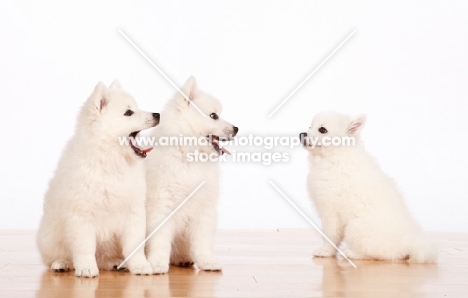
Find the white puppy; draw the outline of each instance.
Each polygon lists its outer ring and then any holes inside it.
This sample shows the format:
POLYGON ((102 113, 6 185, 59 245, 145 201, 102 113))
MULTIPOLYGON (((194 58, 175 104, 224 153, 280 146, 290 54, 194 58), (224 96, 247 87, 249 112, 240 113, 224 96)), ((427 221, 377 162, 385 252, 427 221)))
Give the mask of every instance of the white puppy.
POLYGON ((218 138, 230 138, 236 135, 238 128, 220 118, 221 104, 217 99, 199 90, 193 77, 190 77, 181 90, 189 97, 189 101, 179 94, 169 101, 163 112, 164 122, 154 130, 154 135, 161 144, 162 137, 186 137, 206 140, 211 135, 210 141, 196 144, 174 144, 170 146, 158 146, 153 154, 147 159, 147 234, 151 233, 202 181, 207 181, 183 207, 150 238, 146 248, 148 260, 153 267, 155 274, 168 273, 169 263, 179 266, 191 266, 195 262, 200 270, 221 270, 221 265, 213 254, 213 247, 216 228, 217 214, 216 207, 219 194, 219 166, 217 162, 198 162, 188 157, 196 151, 202 154, 210 154, 221 155, 228 152, 218 144, 218 138), (203 117, 196 108, 197 107, 208 117, 203 117))
MULTIPOLYGON (((419 226, 415 222, 406 208, 404 202, 393 181, 385 174, 381 170, 376 162, 365 150, 360 137, 360 133, 365 123, 365 116, 351 117, 346 115, 330 112, 324 112, 315 116, 308 131, 300 135, 304 145, 309 151, 310 172, 308 178, 308 188, 310 196, 320 216, 324 233, 338 246, 342 241, 347 244, 348 249, 344 251, 349 258, 362 259, 397 260, 408 259, 412 263, 435 262, 437 255, 436 249, 427 243, 423 236, 419 226), (355 145, 345 145, 347 137, 355 139, 355 145), (335 144, 342 142, 342 146, 332 146, 331 142, 335 136, 340 139, 334 139, 335 144)), ((320 257, 328 257, 336 254, 334 247, 325 241, 322 247, 313 254, 320 257)))
MULTIPOLYGON (((37 236, 37 243, 45 264, 55 271, 63 271, 75 268, 75 276, 90 277, 98 276, 98 268, 110 270, 125 258, 143 241, 145 234, 145 200, 146 189, 143 159, 148 151, 135 145, 122 146, 118 138, 131 139, 141 130, 155 126, 159 121, 159 114, 140 111, 132 97, 122 89, 116 80, 108 89, 101 83, 96 86, 94 91, 82 108, 78 118, 75 134, 66 146, 48 190, 45 196, 44 213, 37 236)), ((152 274, 152 269, 141 248, 127 263, 126 267, 134 274, 152 274)))

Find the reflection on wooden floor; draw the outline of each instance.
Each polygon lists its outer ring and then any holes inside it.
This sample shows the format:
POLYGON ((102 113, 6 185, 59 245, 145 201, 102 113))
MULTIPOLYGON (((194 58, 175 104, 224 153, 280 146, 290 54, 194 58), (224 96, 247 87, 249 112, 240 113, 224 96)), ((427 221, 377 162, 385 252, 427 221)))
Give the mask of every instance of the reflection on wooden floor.
POLYGON ((43 267, 34 244, 34 231, 16 231, 0 231, 0 297, 262 297, 468 297, 468 234, 434 233, 428 235, 439 244, 439 264, 415 264, 368 261, 356 261, 356 270, 344 259, 327 258, 311 259, 311 253, 322 241, 313 230, 252 231, 220 231, 217 240, 216 250, 224 266, 223 272, 205 272, 189 268, 171 267, 169 274, 149 276, 134 276, 127 272, 101 271, 99 277, 93 279, 77 278, 73 276, 73 272, 61 273, 52 272, 43 267))

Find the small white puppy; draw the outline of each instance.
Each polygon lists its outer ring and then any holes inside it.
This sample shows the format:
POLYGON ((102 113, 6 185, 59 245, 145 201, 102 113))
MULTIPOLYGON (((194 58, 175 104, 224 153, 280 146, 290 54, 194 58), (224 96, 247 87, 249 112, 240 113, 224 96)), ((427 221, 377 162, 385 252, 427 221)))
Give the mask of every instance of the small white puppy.
MULTIPOLYGON (((352 117, 334 112, 324 112, 316 115, 307 133, 300 134, 304 146, 309 152, 310 171, 308 177, 308 188, 309 194, 320 216, 324 233, 338 247, 343 241, 347 246, 344 252, 349 258, 356 259, 399 260, 407 259, 415 263, 436 262, 437 250, 425 240, 421 230, 408 211, 400 194, 391 178, 384 174, 375 161, 365 150, 359 134, 365 123, 365 116, 352 117), (352 142, 346 145, 346 138, 352 142), (342 146, 333 146, 338 144, 339 139, 342 146)), ((325 240, 323 246, 313 253, 319 257, 335 256, 337 250, 325 240)))
POLYGON ((221 117, 221 104, 217 99, 199 89, 194 78, 190 77, 181 90, 189 97, 189 101, 179 94, 169 101, 162 114, 165 121, 154 130, 154 135, 161 143, 162 137, 184 137, 196 140, 209 140, 205 142, 194 142, 190 144, 173 144, 169 146, 159 146, 155 148, 155 152, 148 157, 147 164, 147 234, 149 234, 199 185, 204 181, 206 182, 183 207, 148 240, 146 249, 148 260, 153 267, 155 274, 168 273, 170 263, 177 266, 191 266, 195 262, 200 270, 221 270, 221 265, 213 253, 213 248, 216 229, 217 215, 216 207, 219 194, 219 164, 209 160, 205 162, 192 160, 188 157, 196 151, 201 154, 213 154, 217 156, 224 153, 230 153, 225 149, 220 147, 218 139, 223 138, 229 139, 237 134, 238 128, 225 121, 221 117), (195 104, 207 117, 203 117, 196 108, 195 104))
MULTIPOLYGON (((108 89, 101 83, 96 86, 94 91, 82 108, 78 118, 75 134, 64 150, 55 173, 45 197, 44 212, 37 236, 37 243, 45 264, 55 271, 64 271, 75 268, 75 276, 86 277, 96 277, 99 273, 98 268, 109 270, 118 265, 145 239, 145 199, 146 189, 143 159, 148 151, 133 143, 128 146, 121 146, 119 138, 133 138, 141 130, 156 126, 159 122, 159 114, 140 111, 131 95, 122 90, 119 83, 115 81, 108 89)), ((140 249, 125 265, 133 274, 152 274, 152 268, 145 258, 144 250, 140 249)))

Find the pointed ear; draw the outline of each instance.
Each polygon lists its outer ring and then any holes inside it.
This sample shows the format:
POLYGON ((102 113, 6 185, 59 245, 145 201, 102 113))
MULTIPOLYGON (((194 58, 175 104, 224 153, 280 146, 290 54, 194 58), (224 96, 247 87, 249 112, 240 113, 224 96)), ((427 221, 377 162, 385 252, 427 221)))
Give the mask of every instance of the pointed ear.
POLYGON ((115 79, 110 86, 109 89, 122 89, 122 87, 120 83, 117 79, 115 79))
POLYGON ((362 114, 352 118, 352 119, 348 125, 348 127, 347 132, 350 134, 358 135, 365 125, 366 119, 366 115, 362 114))
POLYGON ((106 87, 102 82, 99 82, 96 86, 93 92, 89 98, 88 101, 88 106, 89 104, 92 111, 96 111, 100 113, 103 108, 107 105, 108 101, 105 97, 106 87))
MULTIPOLYGON (((198 87, 196 81, 196 79, 192 76, 190 76, 184 85, 181 90, 191 101, 195 99, 196 94, 198 91, 198 87)), ((184 100, 186 101, 185 97, 184 100)), ((187 103, 190 104, 190 102, 187 103)))

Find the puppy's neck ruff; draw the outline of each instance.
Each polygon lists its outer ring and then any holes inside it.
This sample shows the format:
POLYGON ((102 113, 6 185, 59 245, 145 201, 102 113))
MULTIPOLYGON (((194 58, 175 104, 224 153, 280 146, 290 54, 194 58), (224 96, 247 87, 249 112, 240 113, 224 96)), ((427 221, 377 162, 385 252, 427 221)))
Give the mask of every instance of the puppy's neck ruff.
POLYGON ((313 148, 309 150, 311 155, 320 159, 331 158, 331 159, 338 158, 348 158, 355 155, 366 152, 362 141, 356 138, 356 143, 351 146, 326 146, 328 147, 318 146, 313 148))

